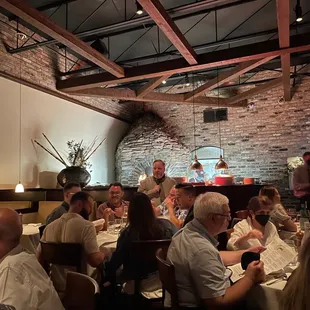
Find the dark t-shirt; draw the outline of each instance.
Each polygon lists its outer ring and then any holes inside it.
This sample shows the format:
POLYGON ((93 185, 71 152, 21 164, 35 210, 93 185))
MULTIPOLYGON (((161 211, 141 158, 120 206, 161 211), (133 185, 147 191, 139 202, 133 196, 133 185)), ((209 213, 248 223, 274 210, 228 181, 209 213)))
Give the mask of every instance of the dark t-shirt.
POLYGON ((189 211, 184 221, 183 227, 188 223, 192 221, 194 218, 194 206, 192 206, 189 210, 189 211))

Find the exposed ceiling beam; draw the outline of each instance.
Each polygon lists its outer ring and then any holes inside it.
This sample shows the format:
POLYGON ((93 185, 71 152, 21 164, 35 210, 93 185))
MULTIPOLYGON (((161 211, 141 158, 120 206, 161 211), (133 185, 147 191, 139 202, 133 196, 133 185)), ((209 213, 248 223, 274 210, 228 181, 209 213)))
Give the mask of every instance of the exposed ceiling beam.
MULTIPOLYGON (((276 0, 277 8, 277 14, 278 32, 279 42, 280 48, 286 48, 290 46, 290 0, 276 0)), ((281 55, 282 79, 283 79, 284 97, 285 101, 291 100, 290 81, 290 53, 285 55, 281 55)))
POLYGON ((141 66, 126 69, 126 77, 119 79, 114 78, 110 73, 102 73, 62 80, 57 82, 57 89, 64 91, 86 89, 106 85, 114 85, 139 80, 149 79, 166 75, 170 75, 191 72, 243 62, 271 57, 310 50, 310 38, 309 34, 302 34, 291 37, 291 43, 289 48, 280 49, 278 39, 262 43, 257 43, 209 53, 201 54, 197 56, 198 65, 189 66, 183 58, 177 59, 141 66))
POLYGON ((237 78, 241 75, 275 58, 275 56, 271 57, 268 57, 257 61, 257 60, 246 62, 240 64, 235 68, 227 71, 220 74, 216 77, 192 91, 186 94, 185 95, 185 101, 190 101, 194 98, 204 94, 211 90, 237 78))
MULTIPOLYGON (((35 8, 37 9, 35 10, 41 11, 39 12, 45 11, 50 9, 55 8, 64 4, 69 4, 69 3, 77 1, 78 0, 59 0, 57 1, 51 2, 35 8)), ((16 20, 17 18, 18 17, 14 14, 10 14, 8 17, 9 21, 16 20)))
MULTIPOLYGON (((123 100, 127 100, 143 102, 152 102, 170 104, 183 104, 192 105, 192 103, 184 102, 184 94, 170 94, 157 92, 153 92, 146 95, 142 98, 141 97, 137 97, 135 91, 129 89, 115 88, 104 88, 100 87, 91 89, 76 91, 69 94, 91 97, 100 97, 123 100)), ((195 99, 195 104, 203 106, 230 107, 246 107, 248 101, 244 100, 233 105, 226 104, 226 99, 202 96, 195 99)))
MULTIPOLYGON (((106 36, 110 36, 137 30, 141 29, 145 29, 145 27, 150 27, 156 23, 147 15, 140 17, 105 26, 77 33, 76 36, 86 41, 92 41, 100 37, 106 36)), ((204 0, 197 2, 188 4, 172 8, 167 11, 174 20, 178 20, 197 15, 201 14, 205 14, 212 11, 216 9, 223 9, 237 5, 240 5, 256 1, 256 0, 204 0)), ((46 40, 46 41, 28 45, 18 49, 14 49, 14 52, 21 52, 27 50, 33 49, 40 46, 44 46, 52 44, 57 44, 57 40, 46 40)))
POLYGON ((224 99, 226 102, 226 104, 231 105, 243 100, 245 100, 254 96, 260 93, 265 92, 269 90, 282 84, 282 78, 278 78, 268 82, 264 83, 249 90, 241 93, 235 96, 225 99, 224 99))
POLYGON ((198 63, 196 59, 197 58, 197 54, 188 42, 185 37, 176 25, 161 3, 157 0, 138 0, 144 9, 162 31, 170 41, 190 65, 194 65, 198 63))
POLYGON ((0 0, 0 6, 11 12, 36 28, 57 40, 87 59, 119 78, 124 76, 124 69, 94 49, 86 43, 81 40, 71 33, 59 26, 53 22, 43 14, 31 7, 23 0, 0 0))
POLYGON ((161 77, 152 79, 139 89, 136 92, 137 97, 142 98, 153 90, 158 86, 164 81, 168 79, 170 77, 168 76, 163 76, 161 77))

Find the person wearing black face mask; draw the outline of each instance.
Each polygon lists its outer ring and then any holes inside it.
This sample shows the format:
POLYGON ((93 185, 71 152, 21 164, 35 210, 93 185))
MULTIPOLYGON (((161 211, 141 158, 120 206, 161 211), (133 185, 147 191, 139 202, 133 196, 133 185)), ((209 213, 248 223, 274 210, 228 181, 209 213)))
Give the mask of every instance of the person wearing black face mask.
POLYGON ((298 167, 294 170, 293 177, 293 182, 294 196, 300 199, 300 204, 305 204, 306 201, 310 209, 310 152, 305 152, 303 155, 304 164, 298 167))
POLYGON ((229 250, 236 250, 247 249, 253 246, 259 245, 266 246, 276 238, 280 238, 279 237, 277 230, 274 224, 269 221, 270 217, 270 213, 272 209, 272 201, 264 196, 259 197, 254 197, 249 201, 248 208, 249 213, 248 218, 241 221, 234 226, 234 232, 232 233, 227 246, 229 250))

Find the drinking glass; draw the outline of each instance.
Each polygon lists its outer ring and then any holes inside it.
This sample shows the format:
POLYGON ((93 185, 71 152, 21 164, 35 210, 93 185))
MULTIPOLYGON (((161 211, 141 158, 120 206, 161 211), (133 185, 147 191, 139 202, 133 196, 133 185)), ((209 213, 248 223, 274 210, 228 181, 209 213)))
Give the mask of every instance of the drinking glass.
POLYGON ((128 217, 128 206, 124 206, 124 210, 122 218, 122 225, 125 226, 126 226, 128 217))
POLYGON ((119 234, 119 233, 122 228, 122 219, 115 219, 114 226, 114 234, 119 234))
POLYGON ((109 220, 108 222, 107 229, 107 233, 110 234, 114 234, 115 225, 115 221, 114 220, 112 221, 109 220))

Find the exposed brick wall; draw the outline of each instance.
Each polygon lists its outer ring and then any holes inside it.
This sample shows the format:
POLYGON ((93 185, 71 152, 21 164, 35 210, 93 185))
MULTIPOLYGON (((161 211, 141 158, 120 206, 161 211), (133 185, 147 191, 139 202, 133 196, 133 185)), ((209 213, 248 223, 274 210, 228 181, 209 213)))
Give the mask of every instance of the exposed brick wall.
MULTIPOLYGON (((283 93, 282 86, 261 94, 248 101, 256 104, 253 111, 246 108, 228 108, 228 121, 220 121, 221 131, 221 141, 225 159, 229 165, 229 172, 237 177, 254 177, 279 187, 283 198, 286 205, 295 204, 295 200, 288 189, 288 179, 286 171, 287 158, 293 156, 300 155, 306 150, 310 150, 309 144, 310 140, 310 78, 305 77, 295 89, 293 99, 289 102, 282 102, 283 93)), ((154 104, 145 104, 145 110, 156 113, 170 124, 172 131, 178 136, 180 141, 190 150, 194 150, 193 127, 193 106, 180 105, 154 104)), ((195 106, 196 122, 196 141, 197 147, 204 146, 219 146, 219 123, 203 123, 203 111, 205 107, 195 106)))
MULTIPOLYGON (((51 46, 52 50, 46 47, 39 47, 35 49, 12 55, 6 52, 4 44, 8 45, 11 47, 16 48, 16 31, 13 29, 16 28, 16 21, 9 22, 6 16, 0 14, 0 72, 19 78, 20 76, 20 59, 22 64, 21 79, 54 91, 57 91, 55 86, 57 75, 59 71, 65 71, 65 58, 57 53, 64 55, 64 51, 55 46, 51 46)), ((70 97, 95 108, 114 114, 124 119, 130 120, 133 110, 137 110, 141 105, 137 105, 133 103, 125 104, 119 104, 117 100, 106 99, 102 98, 94 98, 71 96, 67 95, 70 97)), ((32 35, 32 32, 24 27, 20 26, 20 30, 28 35, 32 35)), ((39 36, 35 34, 34 39, 40 41, 44 40, 39 36)), ((70 68, 74 63, 68 60, 67 63, 67 68, 70 68)), ((74 61, 77 59, 72 55, 68 54, 67 56, 74 61)), ((26 45, 34 43, 36 42, 34 40, 30 40, 26 45)))
POLYGON ((150 113, 146 113, 134 123, 127 134, 118 146, 116 154, 116 173, 118 181, 126 185, 136 186, 140 175, 144 174, 146 169, 151 170, 152 163, 156 158, 165 161, 167 174, 170 176, 186 176, 189 159, 190 151, 178 140, 177 136, 172 134, 169 125, 156 116, 150 113))

